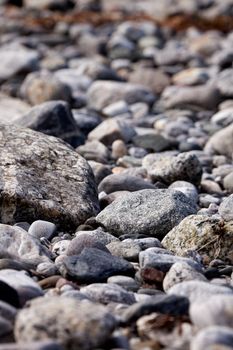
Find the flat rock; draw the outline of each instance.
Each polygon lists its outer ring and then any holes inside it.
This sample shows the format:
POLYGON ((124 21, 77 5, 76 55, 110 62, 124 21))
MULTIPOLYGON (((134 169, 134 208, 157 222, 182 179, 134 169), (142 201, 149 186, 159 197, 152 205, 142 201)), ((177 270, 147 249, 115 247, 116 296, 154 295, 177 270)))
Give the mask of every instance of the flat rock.
POLYGON ((233 295, 216 295, 202 303, 195 303, 191 305, 190 310, 190 317, 193 324, 199 328, 203 328, 216 325, 221 326, 233 327, 233 295))
POLYGON ((185 281, 177 284, 170 288, 167 292, 169 295, 173 295, 173 294, 186 297, 192 302, 190 303, 208 301, 211 296, 224 295, 233 295, 233 289, 225 285, 215 285, 207 282, 194 280, 196 281, 185 281))
POLYGON ((140 190, 145 189, 155 189, 155 186, 148 181, 136 176, 132 176, 125 174, 111 174, 103 179, 100 183, 98 187, 99 192, 103 191, 107 194, 118 191, 129 191, 131 192, 140 190))
POLYGON ((206 256, 210 259, 222 259, 226 261, 230 260, 232 263, 233 234, 231 225, 224 224, 221 220, 203 215, 192 215, 183 220, 166 235, 162 241, 163 246, 178 255, 185 256, 191 251, 198 252, 201 256, 206 256))
POLYGON ((142 85, 133 84, 129 83, 118 82, 108 81, 97 81, 93 83, 88 91, 88 106, 92 109, 100 111, 107 106, 113 103, 118 101, 123 100, 129 104, 132 104, 138 102, 144 102, 149 104, 154 103, 155 97, 152 91, 142 85))
POLYGON ((118 198, 97 215, 96 220, 110 232, 117 236, 130 233, 139 234, 144 234, 148 236, 163 237, 170 229, 176 225, 185 217, 196 212, 196 208, 188 199, 184 194, 167 190, 154 189, 147 189, 145 190, 137 191, 123 196, 122 198, 118 198))
POLYGON ((82 223, 89 217, 95 215, 98 210, 98 204, 96 190, 92 172, 86 161, 64 143, 56 138, 38 133, 32 130, 0 125, 0 164, 1 162, 0 191, 1 209, 0 214, 1 222, 11 224, 22 221, 32 222, 38 219, 51 221, 61 227, 65 227, 66 230, 72 229, 82 223))
POLYGON ((127 291, 122 287, 118 285, 114 284, 106 283, 108 284, 102 283, 94 283, 96 284, 91 284, 85 287, 81 288, 81 292, 93 301, 105 304, 112 302, 131 305, 131 304, 135 303, 135 299, 134 294, 127 291))
POLYGON ((49 297, 45 298, 38 298, 31 302, 28 307, 20 311, 17 317, 15 327, 15 336, 17 341, 21 343, 23 342, 44 341, 50 339, 55 339, 61 342, 65 350, 74 350, 78 349, 87 350, 100 347, 110 336, 116 325, 114 317, 106 310, 104 306, 98 305, 87 301, 79 302, 73 298, 59 297, 49 297))
POLYGON ((38 239, 29 234, 21 228, 15 226, 13 227, 9 225, 0 224, 0 234, 1 238, 0 243, 0 252, 1 258, 9 258, 13 259, 18 260, 23 263, 26 263, 25 268, 31 266, 35 266, 40 263, 45 262, 50 262, 51 254, 40 242, 38 239))
POLYGON ((121 258, 113 256, 111 254, 95 248, 84 248, 81 253, 82 254, 66 257, 64 258, 61 266, 60 267, 60 271, 64 278, 69 277, 81 283, 102 282, 106 281, 108 277, 119 274, 128 275, 134 275, 134 270, 133 265, 121 258))

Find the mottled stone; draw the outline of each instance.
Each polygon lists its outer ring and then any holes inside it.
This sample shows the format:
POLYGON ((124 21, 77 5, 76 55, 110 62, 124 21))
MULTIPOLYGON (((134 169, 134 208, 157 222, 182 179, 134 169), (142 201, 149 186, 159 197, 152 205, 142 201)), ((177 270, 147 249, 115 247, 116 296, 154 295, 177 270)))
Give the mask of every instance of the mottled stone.
POLYGON ((0 168, 1 172, 0 181, 0 190, 1 209, 0 214, 1 222, 11 224, 20 221, 27 221, 31 222, 39 219, 51 221, 68 230, 82 223, 89 217, 98 212, 98 205, 95 185, 92 172, 85 160, 64 143, 53 137, 41 134, 32 130, 0 125, 0 132, 1 136, 0 143, 0 168))
POLYGON ((74 350, 78 349, 87 350, 100 347, 110 336, 116 325, 114 317, 102 306, 86 301, 80 302, 73 298, 57 297, 49 297, 45 298, 38 298, 31 302, 28 307, 20 311, 17 317, 15 327, 15 337, 18 342, 28 342, 51 339, 56 339, 61 342, 65 350, 74 350))
POLYGON ((176 156, 159 154, 150 154, 144 157, 142 165, 147 169, 149 175, 153 181, 160 181, 169 184, 179 180, 187 181, 197 185, 199 184, 201 179, 202 173, 202 168, 201 164, 196 155, 188 153, 182 153, 176 156))
MULTIPOLYGON (((219 208, 219 213, 221 216, 225 221, 229 221, 233 220, 233 194, 230 195, 230 196, 224 199, 219 208)), ((233 241, 233 238, 232 239, 233 241)), ((233 242, 232 243, 233 245, 233 242)))
POLYGON ((224 224, 221 220, 203 215, 193 215, 184 219, 165 236, 162 242, 163 246, 172 251, 176 254, 182 256, 188 255, 189 250, 190 251, 198 252, 201 256, 207 256, 209 260, 217 258, 227 261, 230 260, 232 263, 233 234, 231 225, 224 224))
POLYGON ((181 193, 164 190, 159 190, 147 189, 127 194, 122 197, 117 199, 97 215, 97 221, 102 225, 110 232, 117 236, 130 233, 139 234, 144 234, 148 236, 163 237, 168 231, 168 230, 176 225, 186 216, 196 212, 195 206, 191 204, 185 195, 181 193))
POLYGON ((81 288, 81 292, 85 295, 89 297, 92 301, 99 302, 105 304, 109 304, 107 303, 113 302, 131 305, 131 304, 135 303, 135 299, 134 294, 127 291, 122 287, 116 284, 112 284, 108 283, 107 284, 101 283, 94 283, 96 284, 91 284, 85 287, 81 288))

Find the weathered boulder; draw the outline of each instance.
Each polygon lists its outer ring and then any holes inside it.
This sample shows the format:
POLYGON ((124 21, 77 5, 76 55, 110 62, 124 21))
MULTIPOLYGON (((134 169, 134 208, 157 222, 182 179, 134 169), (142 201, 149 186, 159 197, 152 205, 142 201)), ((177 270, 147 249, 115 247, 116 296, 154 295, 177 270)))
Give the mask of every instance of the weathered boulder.
POLYGON ((62 141, 50 136, 45 135, 28 129, 23 129, 12 126, 8 126, 0 125, 0 219, 2 223, 10 224, 21 221, 33 222, 38 219, 47 220, 56 224, 60 227, 65 227, 66 230, 73 229, 83 222, 89 217, 95 215, 98 210, 98 203, 95 184, 92 172, 86 161, 62 141))

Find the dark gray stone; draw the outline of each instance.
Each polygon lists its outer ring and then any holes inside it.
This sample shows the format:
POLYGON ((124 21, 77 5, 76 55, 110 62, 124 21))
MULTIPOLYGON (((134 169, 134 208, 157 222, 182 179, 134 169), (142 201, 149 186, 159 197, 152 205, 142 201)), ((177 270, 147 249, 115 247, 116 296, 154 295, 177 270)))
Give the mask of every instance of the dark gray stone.
POLYGON ((66 230, 73 229, 83 222, 89 217, 95 215, 98 210, 98 202, 94 179, 92 172, 85 160, 63 142, 53 137, 38 133, 29 129, 23 129, 12 126, 6 126, 0 125, 0 132, 1 136, 0 141, 0 197, 1 205, 0 218, 2 223, 8 223, 12 224, 19 221, 24 221, 32 222, 38 219, 51 221, 59 227, 64 227, 66 230))
POLYGON ((95 248, 84 248, 80 255, 65 257, 60 267, 60 271, 64 278, 69 277, 81 283, 102 282, 106 281, 108 277, 119 274, 128 275, 134 275, 134 269, 132 265, 124 259, 117 257, 111 255, 111 254, 95 248))
POLYGON ((34 106, 28 113, 17 119, 16 124, 22 127, 26 127, 36 131, 39 131, 43 133, 63 139, 67 142, 72 144, 73 139, 79 137, 81 141, 85 139, 78 130, 77 125, 75 121, 67 103, 63 101, 49 101, 43 103, 39 105, 34 106))
POLYGON ((127 324, 130 324, 136 321, 142 316, 150 314, 154 312, 171 315, 178 316, 187 315, 189 307, 189 302, 187 298, 179 296, 173 295, 167 295, 162 293, 154 296, 149 300, 144 301, 146 302, 138 302, 126 309, 122 316, 122 321, 127 324))
POLYGON ((163 237, 170 229, 176 225, 185 217, 196 212, 196 208, 194 204, 190 202, 188 198, 182 193, 158 189, 154 190, 150 189, 138 191, 123 196, 122 198, 117 199, 98 214, 96 220, 110 232, 117 236, 130 233, 139 234, 144 234, 148 236, 163 237))

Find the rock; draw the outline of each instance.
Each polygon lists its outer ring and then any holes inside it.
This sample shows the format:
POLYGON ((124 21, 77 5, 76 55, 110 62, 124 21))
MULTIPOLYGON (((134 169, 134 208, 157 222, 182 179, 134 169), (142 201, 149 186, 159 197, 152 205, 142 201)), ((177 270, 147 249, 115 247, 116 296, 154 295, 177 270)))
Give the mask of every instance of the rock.
POLYGON ((80 254, 75 256, 71 256, 65 257, 60 267, 60 271, 64 278, 69 277, 76 281, 80 283, 87 283, 102 282, 106 281, 108 277, 119 274, 128 275, 134 274, 134 269, 132 265, 124 259, 117 257, 98 249, 94 248, 84 248, 80 254))
POLYGON ((117 236, 124 234, 134 233, 135 234, 144 234, 148 236, 163 237, 168 231, 168 230, 176 225, 185 217, 196 212, 196 208, 189 201, 186 196, 181 193, 168 191, 169 190, 159 190, 147 189, 127 194, 121 198, 117 199, 98 214, 96 218, 98 222, 102 225, 111 233, 117 236))
POLYGON ((118 116, 122 114, 128 113, 129 111, 129 107, 127 103, 123 100, 122 101, 118 101, 109 105, 103 109, 103 114, 109 117, 113 117, 118 116))
POLYGON ((146 86, 148 88, 152 90, 155 95, 160 93, 169 85, 170 81, 169 76, 163 72, 164 71, 158 69, 144 68, 137 67, 129 76, 129 80, 131 83, 138 84, 142 84, 146 86))
POLYGON ((194 185, 189 182, 185 181, 174 181, 169 187, 169 189, 175 191, 179 191, 186 195, 190 200, 196 203, 197 201, 198 203, 198 193, 197 189, 194 185))
POLYGON ((189 251, 198 252, 202 257, 206 256, 210 260, 218 258, 225 261, 229 260, 232 261, 233 233, 230 225, 228 226, 218 219, 209 217, 205 215, 193 215, 186 218, 182 221, 167 234, 162 241, 162 245, 176 254, 182 256, 187 256, 189 251))
POLYGON ((196 270, 201 272, 201 267, 198 263, 193 260, 172 255, 168 252, 167 251, 159 253, 156 248, 149 248, 144 251, 140 252, 139 257, 140 270, 144 270, 148 268, 154 268, 158 270, 163 272, 167 272, 172 266, 173 264, 178 263, 186 263, 196 270))
POLYGON ((136 176, 132 176, 125 174, 111 174, 103 179, 100 183, 98 187, 98 191, 100 192, 104 191, 107 194, 118 191, 131 191, 129 192, 138 191, 144 189, 155 189, 155 186, 148 181, 136 176))
POLYGON ((15 329, 15 336, 17 341, 21 343, 23 342, 28 343, 34 341, 52 339, 56 339, 61 342, 65 350, 70 350, 81 349, 86 350, 100 347, 110 336, 116 325, 114 317, 102 306, 86 301, 80 302, 72 298, 58 297, 38 298, 31 302, 27 307, 19 312, 16 320, 15 329))
POLYGON ((104 178, 112 173, 109 165, 105 165, 101 163, 99 163, 95 161, 88 161, 88 163, 90 166, 93 172, 95 179, 96 184, 98 185, 102 180, 104 178))
POLYGON ((70 244, 70 240, 66 240, 64 239, 59 241, 54 244, 53 243, 52 249, 52 253, 56 254, 57 255, 61 255, 65 254, 65 253, 67 249, 70 244))
POLYGON ((20 92, 24 99, 25 99, 32 105, 42 104, 44 102, 54 100, 63 100, 69 102, 71 101, 71 92, 69 87, 60 81, 52 74, 45 71, 31 73, 27 76, 20 88, 20 92))
POLYGON ((201 350, 208 349, 212 350, 216 349, 223 350, 231 350, 233 349, 232 345, 233 343, 233 333, 232 328, 228 327, 213 326, 204 329, 199 332, 193 339, 191 343, 191 350, 201 350))
POLYGON ((107 253, 109 253, 109 251, 105 246, 104 244, 100 242, 94 237, 88 234, 82 233, 78 233, 78 235, 70 241, 70 242, 65 252, 65 253, 67 256, 78 255, 82 252, 85 247, 99 249, 107 253))
POLYGON ((12 323, 5 319, 0 316, 0 337, 3 337, 7 335, 7 334, 11 334, 13 330, 13 326, 12 323))
POLYGON ((32 222, 38 219, 51 221, 59 227, 63 227, 67 230, 72 229, 82 223, 89 217, 95 214, 98 210, 98 203, 93 175, 85 160, 65 144, 57 139, 50 136, 44 135, 28 129, 22 129, 11 126, 6 126, 0 125, 0 131, 1 135, 0 144, 1 180, 0 178, 1 220, 2 223, 14 223, 20 221, 27 221, 32 222))
POLYGON ((165 292, 169 289, 174 285, 178 283, 180 283, 184 281, 194 280, 207 281, 206 277, 201 273, 192 267, 191 265, 184 261, 180 261, 173 264, 168 272, 167 272, 165 277, 163 281, 163 288, 165 292))
POLYGON ((11 305, 3 301, 0 301, 0 317, 5 319, 13 323, 15 319, 17 313, 17 309, 11 305))
POLYGON ((124 240, 126 241, 118 242, 112 242, 107 245, 107 249, 109 250, 112 255, 120 257, 130 261, 138 261, 138 257, 141 250, 139 243, 135 242, 133 241, 135 240, 124 240))
POLYGON ((55 341, 51 341, 53 340, 49 341, 44 341, 24 343, 17 343, 19 344, 14 343, 10 344, 11 343, 4 344, 0 344, 0 350, 32 350, 30 349, 37 350, 64 350, 64 348, 59 344, 55 341))
POLYGON ((221 96, 218 89, 209 84, 209 85, 205 84, 207 85, 179 87, 175 86, 170 86, 166 88, 163 92, 162 96, 162 100, 166 108, 166 109, 179 108, 186 108, 186 107, 190 108, 194 107, 195 108, 201 108, 209 110, 215 109, 221 100, 221 96))
POLYGON ((52 238, 56 231, 56 225, 51 222, 42 220, 37 220, 32 223, 29 228, 28 231, 29 234, 39 239, 43 237, 49 240, 50 239, 52 238))
POLYGON ((22 127, 26 127, 36 131, 39 131, 43 133, 61 138, 70 143, 72 143, 72 138, 76 136, 78 137, 79 132, 77 128, 76 123, 74 119, 67 103, 63 101, 48 101, 50 102, 45 102, 39 105, 34 106, 29 112, 17 120, 16 124, 22 127))
POLYGON ((203 84, 207 82, 209 78, 208 70, 204 68, 194 67, 196 68, 189 68, 181 71, 174 75, 172 79, 174 84, 177 85, 185 85, 190 86, 195 85, 199 85, 203 84))
POLYGON ((11 123, 15 123, 19 118, 30 110, 30 105, 29 105, 25 102, 17 98, 12 98, 8 96, 1 93, 0 96, 0 119, 2 123, 7 124, 11 123))
POLYGON ((38 67, 39 57, 37 50, 26 49, 25 47, 21 46, 11 45, 13 46, 2 46, 0 52, 0 60, 1 64, 0 73, 0 82, 4 81, 11 78, 20 73, 26 73, 34 70, 38 67))
POLYGON ((43 295, 43 292, 40 286, 31 278, 27 275, 26 275, 24 271, 18 271, 7 269, 0 271, 0 281, 7 283, 8 285, 16 290, 19 296, 21 306, 22 305, 24 305, 26 301, 43 295))
POLYGON ((211 326, 224 326, 233 327, 233 316, 232 318, 233 310, 233 294, 231 295, 216 295, 202 303, 195 303, 191 305, 190 310, 190 315, 192 323, 199 328, 203 328, 211 326))
POLYGON ((225 189, 230 193, 232 193, 233 191, 233 172, 230 172, 229 174, 224 177, 223 182, 224 189, 225 189))
POLYGON ((133 142, 135 146, 144 148, 145 149, 156 152, 160 152, 170 148, 171 144, 170 141, 163 136, 159 134, 154 133, 150 133, 150 134, 137 135, 133 138, 133 142))
POLYGON ((85 287, 81 288, 81 292, 88 297, 93 301, 98 302, 104 304, 108 304, 112 302, 131 305, 131 304, 135 303, 135 298, 133 293, 128 292, 123 288, 120 286, 116 284, 112 284, 108 283, 107 284, 101 283, 94 283, 96 284, 91 284, 85 287))
POLYGON ((0 280, 0 298, 1 302, 4 302, 14 307, 18 308, 20 307, 20 303, 19 296, 16 290, 13 288, 8 284, 0 280))
MULTIPOLYGON (((233 220, 233 194, 230 195, 230 196, 224 199, 220 205, 219 209, 219 213, 221 216, 225 221, 229 221, 233 220)), ((233 236, 232 238, 232 245, 233 243, 233 236)))
POLYGON ((212 116, 211 121, 212 122, 222 126, 223 127, 225 127, 233 123, 233 108, 231 107, 229 107, 222 110, 221 110, 212 116))
POLYGON ((133 137, 135 135, 135 131, 133 127, 130 126, 123 121, 112 119, 107 119, 100 124, 93 130, 89 133, 88 138, 90 141, 97 140, 108 146, 109 145, 110 146, 115 140, 120 139, 124 141, 126 143, 130 141, 133 137))
POLYGON ((132 277, 126 276, 116 275, 118 276, 112 276, 107 279, 107 283, 114 284, 118 284, 116 285, 120 286, 126 290, 132 292, 137 292, 140 286, 132 277))
POLYGON ((89 141, 85 143, 86 144, 80 146, 76 149, 78 153, 88 160, 93 160, 97 162, 103 163, 107 163, 107 162, 110 157, 110 153, 107 147, 102 143, 97 140, 92 140, 94 141, 89 141))
POLYGON ((208 153, 224 155, 231 159, 232 159, 233 147, 233 123, 228 126, 218 131, 212 136, 209 139, 205 146, 204 151, 208 153))
POLYGON ((122 321, 127 324, 131 324, 142 316, 150 314, 153 312, 164 314, 177 316, 180 315, 184 315, 188 313, 189 306, 189 302, 187 298, 175 295, 158 294, 154 296, 149 300, 142 302, 138 302, 126 309, 122 316, 122 321))
POLYGON ((232 98, 233 96, 232 81, 233 83, 233 69, 231 68, 227 69, 225 69, 219 73, 219 74, 216 79, 216 83, 218 88, 223 96, 232 98))
POLYGON ((170 296, 174 294, 178 296, 182 296, 187 298, 189 299, 191 303, 201 302, 208 301, 210 297, 220 295, 232 295, 233 293, 233 292, 232 288, 231 288, 226 285, 215 285, 207 282, 195 280, 196 281, 186 281, 176 284, 170 288, 167 292, 170 296))
POLYGON ((54 263, 40 263, 37 267, 36 272, 41 275, 45 277, 48 277, 53 276, 58 274, 58 270, 54 263))
POLYGON ((44 10, 48 9, 53 10, 64 10, 70 7, 70 6, 72 2, 69 0, 43 0, 38 3, 38 1, 34 0, 23 0, 24 4, 25 7, 31 9, 40 10, 44 10))
POLYGON ((179 180, 191 182, 197 186, 200 182, 202 174, 202 168, 201 164, 196 155, 189 153, 182 153, 174 157, 170 155, 165 156, 161 154, 150 154, 144 157, 142 164, 147 170, 149 175, 153 181, 160 181, 169 184, 179 180))
MULTIPOLYGON (((95 230, 91 231, 85 231, 85 235, 88 235, 92 237, 97 241, 100 243, 104 244, 102 245, 107 245, 112 242, 119 242, 119 239, 112 235, 107 232, 103 231, 103 229, 99 227, 95 230)), ((78 236, 80 233, 81 232, 77 232, 76 235, 78 236)))
POLYGON ((88 104, 89 108, 99 111, 103 110, 108 105, 121 100, 124 100, 126 103, 131 104, 138 102, 144 102, 148 104, 152 104, 154 102, 155 98, 154 94, 148 89, 141 85, 120 82, 106 81, 97 81, 93 83, 88 91, 88 104))
POLYGON ((45 247, 40 244, 39 240, 32 236, 22 229, 18 227, 13 227, 8 225, 0 224, 0 234, 1 238, 0 245, 0 256, 3 258, 7 258, 16 259, 23 263, 28 264, 24 267, 34 267, 38 264, 44 262, 50 262, 51 254, 45 247))
POLYGON ((111 154, 113 159, 117 159, 124 156, 128 154, 127 148, 124 142, 125 141, 119 140, 115 140, 112 144, 112 154, 111 154))

